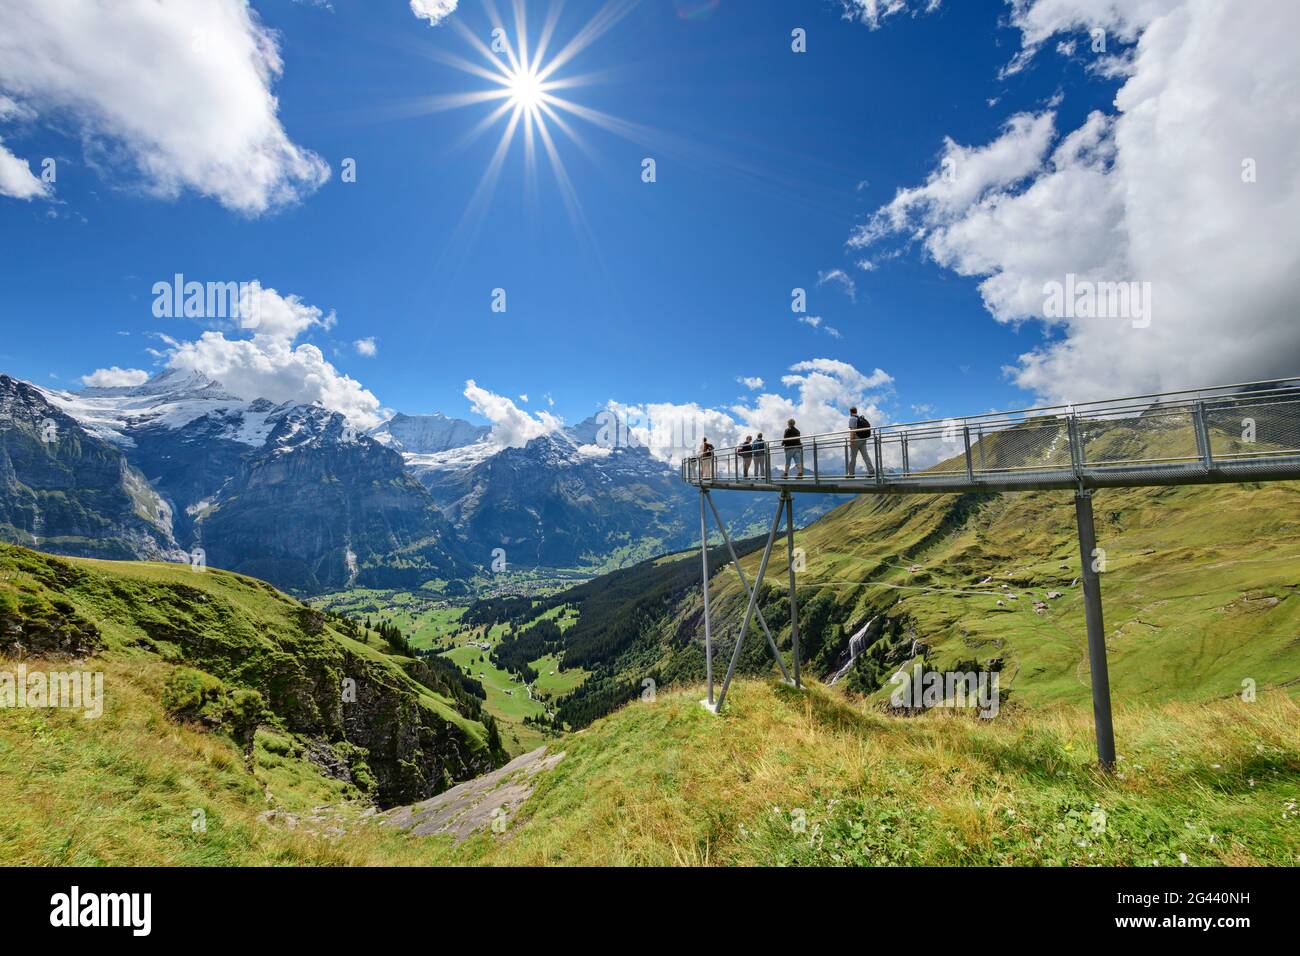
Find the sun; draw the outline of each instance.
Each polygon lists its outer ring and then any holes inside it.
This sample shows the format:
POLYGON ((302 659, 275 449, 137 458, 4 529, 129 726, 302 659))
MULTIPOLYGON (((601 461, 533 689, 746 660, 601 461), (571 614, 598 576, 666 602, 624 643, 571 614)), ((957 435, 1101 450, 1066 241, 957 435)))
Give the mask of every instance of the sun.
POLYGON ((511 105, 527 110, 536 116, 538 108, 543 101, 546 87, 535 68, 509 72, 505 85, 509 91, 511 105))
POLYGON ((439 46, 425 48, 426 55, 487 84, 478 90, 417 98, 399 112, 408 116, 469 107, 484 108, 484 113, 452 148, 466 148, 496 126, 504 127, 471 198, 462 221, 479 220, 496 187, 506 157, 516 140, 522 141, 526 189, 535 189, 539 160, 548 163, 561 198, 576 226, 584 219, 578 194, 561 157, 561 134, 590 157, 595 156, 578 129, 579 121, 636 141, 650 138, 635 124, 569 100, 569 91, 595 83, 609 72, 575 76, 567 70, 581 53, 630 13, 641 0, 609 0, 584 19, 566 43, 555 43, 563 0, 552 0, 536 35, 530 35, 523 0, 511 0, 513 18, 500 16, 494 0, 483 0, 491 28, 490 34, 475 34, 459 16, 448 21, 479 57, 470 60, 439 46))

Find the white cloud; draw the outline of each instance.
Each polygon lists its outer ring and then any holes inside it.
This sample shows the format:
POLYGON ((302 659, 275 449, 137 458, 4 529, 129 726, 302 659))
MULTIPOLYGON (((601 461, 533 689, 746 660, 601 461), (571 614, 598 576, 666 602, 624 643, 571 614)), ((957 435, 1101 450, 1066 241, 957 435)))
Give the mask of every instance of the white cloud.
MULTIPOLYGON (((1300 336, 1295 332, 1294 303, 1300 296, 1300 180, 1293 175, 1295 143, 1300 142, 1300 71, 1290 47, 1300 28, 1300 6, 1288 0, 1259 0, 1249 12, 1210 0, 1142 0, 1126 5, 1102 0, 1015 0, 1012 16, 1029 49, 1060 32, 1100 27, 1116 40, 1132 42, 1131 67, 1111 113, 1094 112, 1080 128, 1058 138, 1051 113, 1016 117, 991 145, 970 149, 947 147, 981 163, 971 181, 963 183, 959 160, 957 182, 937 186, 938 170, 923 186, 903 191, 850 239, 852 245, 871 248, 891 240, 920 241, 934 261, 963 275, 980 277, 983 302, 998 321, 1045 320, 1055 335, 1049 343, 1021 356, 1009 375, 1044 399, 1070 401, 1127 393, 1293 375, 1300 366, 1300 336), (1150 326, 1136 329, 1130 319, 1045 318, 1045 283, 1064 282, 1069 273, 1084 281, 1151 283, 1150 326), (1257 181, 1243 182, 1243 163, 1253 162, 1257 181)), ((1084 43, 1079 55, 1096 56, 1084 43)))
POLYGON ((560 430, 563 426, 562 420, 546 411, 541 411, 534 415, 520 408, 509 398, 484 389, 471 379, 467 381, 463 394, 470 402, 474 412, 488 419, 493 424, 487 440, 498 448, 521 447, 534 438, 560 430))
POLYGON ((458 4, 458 0, 410 0, 410 6, 413 13, 419 18, 428 20, 431 26, 436 26, 444 19, 456 11, 458 4))
POLYGON ((1183 0, 1008 0, 1011 7, 1011 24, 1021 30, 1023 49, 1034 50, 1055 35, 1088 31, 1099 26, 1109 34, 1108 42, 1133 43, 1149 23, 1183 5, 1183 0))
POLYGON ((900 233, 922 240, 931 229, 952 219, 992 192, 1011 186, 1038 171, 1052 140, 1054 113, 1017 114, 1008 121, 998 139, 983 147, 965 147, 946 137, 937 166, 924 185, 899 190, 891 202, 876 212, 866 225, 857 227, 849 242, 851 248, 865 249, 884 236, 900 233))
POLYGON ((353 343, 355 349, 358 354, 364 357, 375 357, 378 353, 378 347, 375 338, 372 336, 357 340, 353 343))
POLYGON ((0 94, 0 122, 14 120, 33 120, 36 116, 35 112, 25 105, 4 94, 0 94))
MULTIPOLYGON (((26 200, 51 194, 48 185, 32 173, 28 161, 17 156, 4 146, 0 137, 0 195, 26 200)), ((0 93, 0 122, 32 120, 36 115, 30 108, 6 95, 0 93)))
POLYGON ((856 281, 843 270, 837 268, 827 271, 819 271, 817 285, 819 287, 828 283, 835 283, 839 285, 852 302, 856 303, 857 299, 856 281))
POLYGON ((79 129, 90 162, 111 168, 132 167, 146 191, 168 199, 190 189, 247 215, 256 215, 309 194, 329 178, 329 168, 320 157, 292 142, 281 125, 271 87, 283 70, 277 39, 244 0, 117 0, 111 3, 10 0, 0 6, 0 89, 47 114, 72 121, 79 129))
MULTIPOLYGON (((2 144, 4 139, 0 137, 0 195, 26 200, 40 196, 45 197, 52 193, 49 185, 32 173, 28 161, 17 156, 2 144)), ((27 106, 0 92, 0 122, 27 121, 35 119, 36 113, 27 106)))
POLYGON ((942 0, 841 0, 844 18, 864 23, 873 30, 879 28, 886 18, 904 12, 910 12, 913 16, 921 12, 932 12, 940 6, 942 0))
POLYGON ((763 378, 755 376, 748 376, 746 377, 738 377, 736 381, 751 390, 758 390, 764 387, 764 382, 763 378))
POLYGON ((47 184, 33 174, 27 161, 15 155, 5 147, 0 138, 0 195, 26 200, 50 195, 50 191, 47 184))
POLYGON ((336 315, 332 312, 326 314, 320 308, 306 304, 296 295, 281 296, 276 290, 262 287, 259 282, 253 281, 248 286, 248 294, 254 301, 250 304, 240 302, 243 309, 255 318, 253 325, 257 338, 292 340, 313 328, 332 329, 336 323, 336 315))
POLYGON ((842 337, 840 332, 835 328, 824 324, 821 316, 813 316, 801 314, 797 316, 797 321, 810 327, 816 330, 824 331, 832 337, 837 339, 842 337))
POLYGON ((354 379, 338 371, 313 343, 294 344, 301 335, 312 329, 328 330, 335 324, 335 315, 305 303, 296 295, 283 296, 275 290, 254 285, 259 323, 250 338, 230 339, 222 331, 206 331, 195 341, 178 341, 167 336, 160 336, 169 348, 160 354, 170 367, 197 370, 218 381, 234 394, 247 400, 262 398, 275 402, 317 403, 339 412, 360 427, 371 427, 383 421, 383 410, 377 397, 354 379))
POLYGON ((624 416, 634 442, 646 446, 656 458, 674 463, 695 451, 706 436, 718 449, 736 445, 747 436, 762 432, 768 440, 780 437, 788 418, 794 417, 804 435, 843 430, 847 425, 847 409, 854 405, 875 422, 886 418, 876 403, 892 388, 893 378, 880 368, 864 374, 847 362, 820 358, 796 363, 781 380, 788 394, 766 392, 755 396, 752 402, 733 404, 725 409, 707 408, 695 403, 649 403, 641 405, 621 405, 611 401, 610 408, 624 416))
POLYGON ((149 373, 143 370, 135 369, 122 369, 116 365, 106 369, 102 368, 81 377, 82 385, 93 387, 125 387, 141 385, 149 379, 149 373))

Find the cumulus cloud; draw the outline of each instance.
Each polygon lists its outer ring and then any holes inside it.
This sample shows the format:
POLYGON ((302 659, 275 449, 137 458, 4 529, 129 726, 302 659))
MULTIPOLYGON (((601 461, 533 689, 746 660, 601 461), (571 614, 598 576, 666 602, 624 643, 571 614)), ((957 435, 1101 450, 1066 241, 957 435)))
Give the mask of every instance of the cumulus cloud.
POLYGON ((357 340, 353 343, 355 349, 358 354, 364 357, 375 357, 378 353, 378 346, 375 338, 372 336, 357 340))
POLYGON ((1294 146, 1300 139, 1300 80, 1290 41, 1300 29, 1300 5, 1281 0, 1252 4, 1251 15, 1212 0, 1142 0, 1128 5, 1101 0, 1015 0, 1012 19, 1030 50, 1060 32, 1097 29, 1132 45, 1131 68, 1116 96, 1114 112, 1093 112, 1078 129, 1058 134, 1053 112, 1016 115, 992 143, 971 148, 947 142, 937 170, 920 186, 904 190, 851 236, 849 245, 862 249, 920 242, 928 257, 959 274, 980 278, 980 292, 990 313, 1000 322, 1042 321, 1052 337, 1046 344, 1020 356, 1008 375, 1046 400, 1073 401, 1109 395, 1293 375, 1300 366, 1300 338, 1295 332, 1294 303, 1300 294, 1300 180, 1292 175, 1294 146), (1148 283, 1147 316, 1076 317, 1045 313, 1049 288, 1072 278, 1085 283, 1148 283), (943 180, 946 157, 955 158, 955 175, 943 180))
POLYGON ((291 142, 277 115, 278 103, 270 88, 283 70, 276 34, 264 26, 245 0, 118 0, 112 3, 12 0, 0 5, 0 91, 79 129, 89 159, 98 165, 132 169, 147 192, 169 199, 189 189, 245 214, 257 215, 310 193, 328 179, 330 169, 319 156, 291 142))
POLYGON ((946 137, 937 166, 923 185, 899 190, 891 202, 877 211, 867 224, 856 229, 849 242, 851 249, 866 249, 884 236, 900 233, 923 240, 931 230, 948 222, 968 210, 992 192, 1011 186, 1039 171, 1053 135, 1053 112, 1038 114, 1018 114, 1010 119, 997 139, 982 147, 966 147, 946 137))
POLYGON ((149 379, 149 373, 143 370, 135 369, 122 369, 116 365, 106 369, 102 368, 82 377, 81 381, 83 385, 91 387, 127 387, 141 385, 149 379))
POLYGON ((1021 31, 1023 50, 1032 53, 1048 40, 1058 35, 1098 28, 1106 32, 1111 42, 1133 43, 1148 25, 1183 5, 1184 0, 1010 0, 1012 25, 1021 31))
MULTIPOLYGON (((0 195, 26 200, 51 194, 47 184, 33 174, 27 161, 17 156, 4 146, 0 137, 0 195)), ((32 120, 36 115, 30 108, 8 96, 0 93, 0 122, 32 120)))
POLYGON ((652 402, 640 405, 609 404, 618 415, 631 442, 647 447, 656 458, 673 463, 694 452, 706 436, 718 448, 739 444, 747 436, 762 432, 769 441, 780 436, 788 419, 794 417, 804 435, 843 430, 847 425, 847 408, 855 405, 874 422, 886 419, 878 404, 891 390, 894 378, 879 368, 865 374, 849 363, 827 358, 817 358, 793 364, 780 381, 786 393, 763 392, 748 402, 739 402, 724 408, 708 408, 695 403, 652 402))
POLYGON ((258 337, 269 340, 274 339, 292 341, 312 328, 331 329, 337 323, 334 312, 325 313, 322 309, 305 303, 298 295, 281 295, 276 290, 263 288, 259 282, 248 283, 247 294, 253 301, 241 304, 244 313, 252 317, 246 324, 255 329, 258 337))
POLYGON ((16 156, 3 145, 3 139, 0 139, 0 195, 25 200, 48 196, 50 192, 48 185, 33 174, 27 161, 16 156))
POLYGON ((1056 44, 1056 52, 1068 58, 1081 50, 1091 51, 1093 59, 1085 65, 1088 71, 1104 77, 1117 77, 1130 74, 1133 63, 1131 46, 1151 22, 1175 10, 1185 0, 1025 0, 1006 0, 1012 8, 1010 23, 1022 32, 1022 48, 999 73, 1001 79, 1024 71, 1046 41, 1063 33, 1067 36, 1056 44), (1071 34, 1086 31, 1089 35, 1085 41, 1071 34))
POLYGON ((254 283, 256 325, 250 338, 228 338, 223 331, 209 330, 192 342, 163 337, 169 348, 160 354, 169 367, 196 370, 221 383, 232 393, 244 399, 264 398, 274 402, 318 403, 341 413, 359 427, 371 427, 380 423, 384 416, 379 399, 359 382, 336 369, 315 344, 295 342, 302 335, 312 329, 328 330, 336 323, 335 315, 308 304, 295 295, 285 295, 254 283))
POLYGON ((763 388, 765 383, 763 378, 755 376, 738 377, 736 381, 751 390, 758 390, 763 388))
POLYGON ((534 415, 520 408, 508 397, 494 393, 480 386, 472 379, 467 381, 463 394, 470 402, 474 412, 488 419, 493 424, 487 440, 498 448, 521 447, 533 439, 560 430, 563 426, 562 420, 549 412, 540 411, 534 415))
POLYGON ((458 5, 458 0, 410 0, 410 7, 416 17, 427 20, 431 26, 436 26, 444 19, 454 13, 458 5))

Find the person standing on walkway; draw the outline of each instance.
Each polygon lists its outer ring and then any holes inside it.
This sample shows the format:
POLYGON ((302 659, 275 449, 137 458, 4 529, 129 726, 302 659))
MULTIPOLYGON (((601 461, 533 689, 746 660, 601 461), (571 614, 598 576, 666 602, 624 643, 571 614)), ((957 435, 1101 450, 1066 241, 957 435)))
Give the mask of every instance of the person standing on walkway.
POLYGON ((749 476, 752 456, 752 436, 747 435, 741 445, 737 448, 737 452, 740 458, 743 470, 743 475, 746 480, 749 476))
POLYGON ((713 476, 713 460, 714 446, 704 436, 700 450, 700 466, 702 479, 712 480, 713 476))
POLYGON ((789 472, 792 462, 797 467, 797 477, 802 478, 804 474, 803 455, 803 450, 799 431, 796 426, 795 419, 791 418, 787 423, 783 438, 783 442, 786 458, 783 477, 789 478, 789 472))
POLYGON ((849 478, 855 477, 856 459, 860 455, 866 470, 867 477, 874 477, 874 471, 866 450, 867 442, 871 435, 871 426, 866 416, 860 416, 856 407, 850 407, 849 412, 849 454, 847 472, 849 478))
POLYGON ((767 479, 769 469, 767 445, 761 432, 758 432, 751 446, 751 456, 753 460, 755 478, 767 479))

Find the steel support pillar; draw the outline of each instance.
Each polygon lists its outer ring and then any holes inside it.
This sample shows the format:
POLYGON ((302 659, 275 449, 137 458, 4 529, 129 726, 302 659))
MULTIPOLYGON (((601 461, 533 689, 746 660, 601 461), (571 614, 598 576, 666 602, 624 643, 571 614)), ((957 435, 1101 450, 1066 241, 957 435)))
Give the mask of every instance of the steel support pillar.
POLYGON ((1113 770, 1116 759, 1106 650, 1100 579, 1096 564, 1096 539, 1091 491, 1080 488, 1076 493, 1075 499, 1082 568, 1082 574, 1096 741, 1100 766, 1107 771, 1113 770))
POLYGON ((714 702, 713 691, 710 596, 709 589, 709 568, 705 503, 708 493, 701 485, 700 498, 700 515, 703 595, 705 635, 706 677, 708 690, 707 705, 712 708, 714 702))
POLYGON ((784 492, 775 513, 760 563, 753 589, 750 594, 744 618, 737 636, 735 646, 724 681, 720 690, 715 710, 720 711, 739 659, 744 639, 757 604, 757 600, 771 555, 778 528, 785 509, 784 492))
MULTIPOLYGON (((739 578, 747 600, 750 596, 750 589, 745 574, 734 549, 732 542, 716 506, 710 494, 706 490, 704 494, 729 552, 730 558, 739 578)), ((756 608, 757 617, 766 637, 769 646, 785 680, 789 682, 790 678, 773 636, 768 627, 761 609, 756 608)))
POLYGON ((800 653, 798 623, 798 609, 796 593, 796 579, 794 547, 793 497, 787 492, 783 492, 786 517, 787 551, 788 565, 789 593, 791 616, 792 662, 794 687, 800 687, 800 653))

